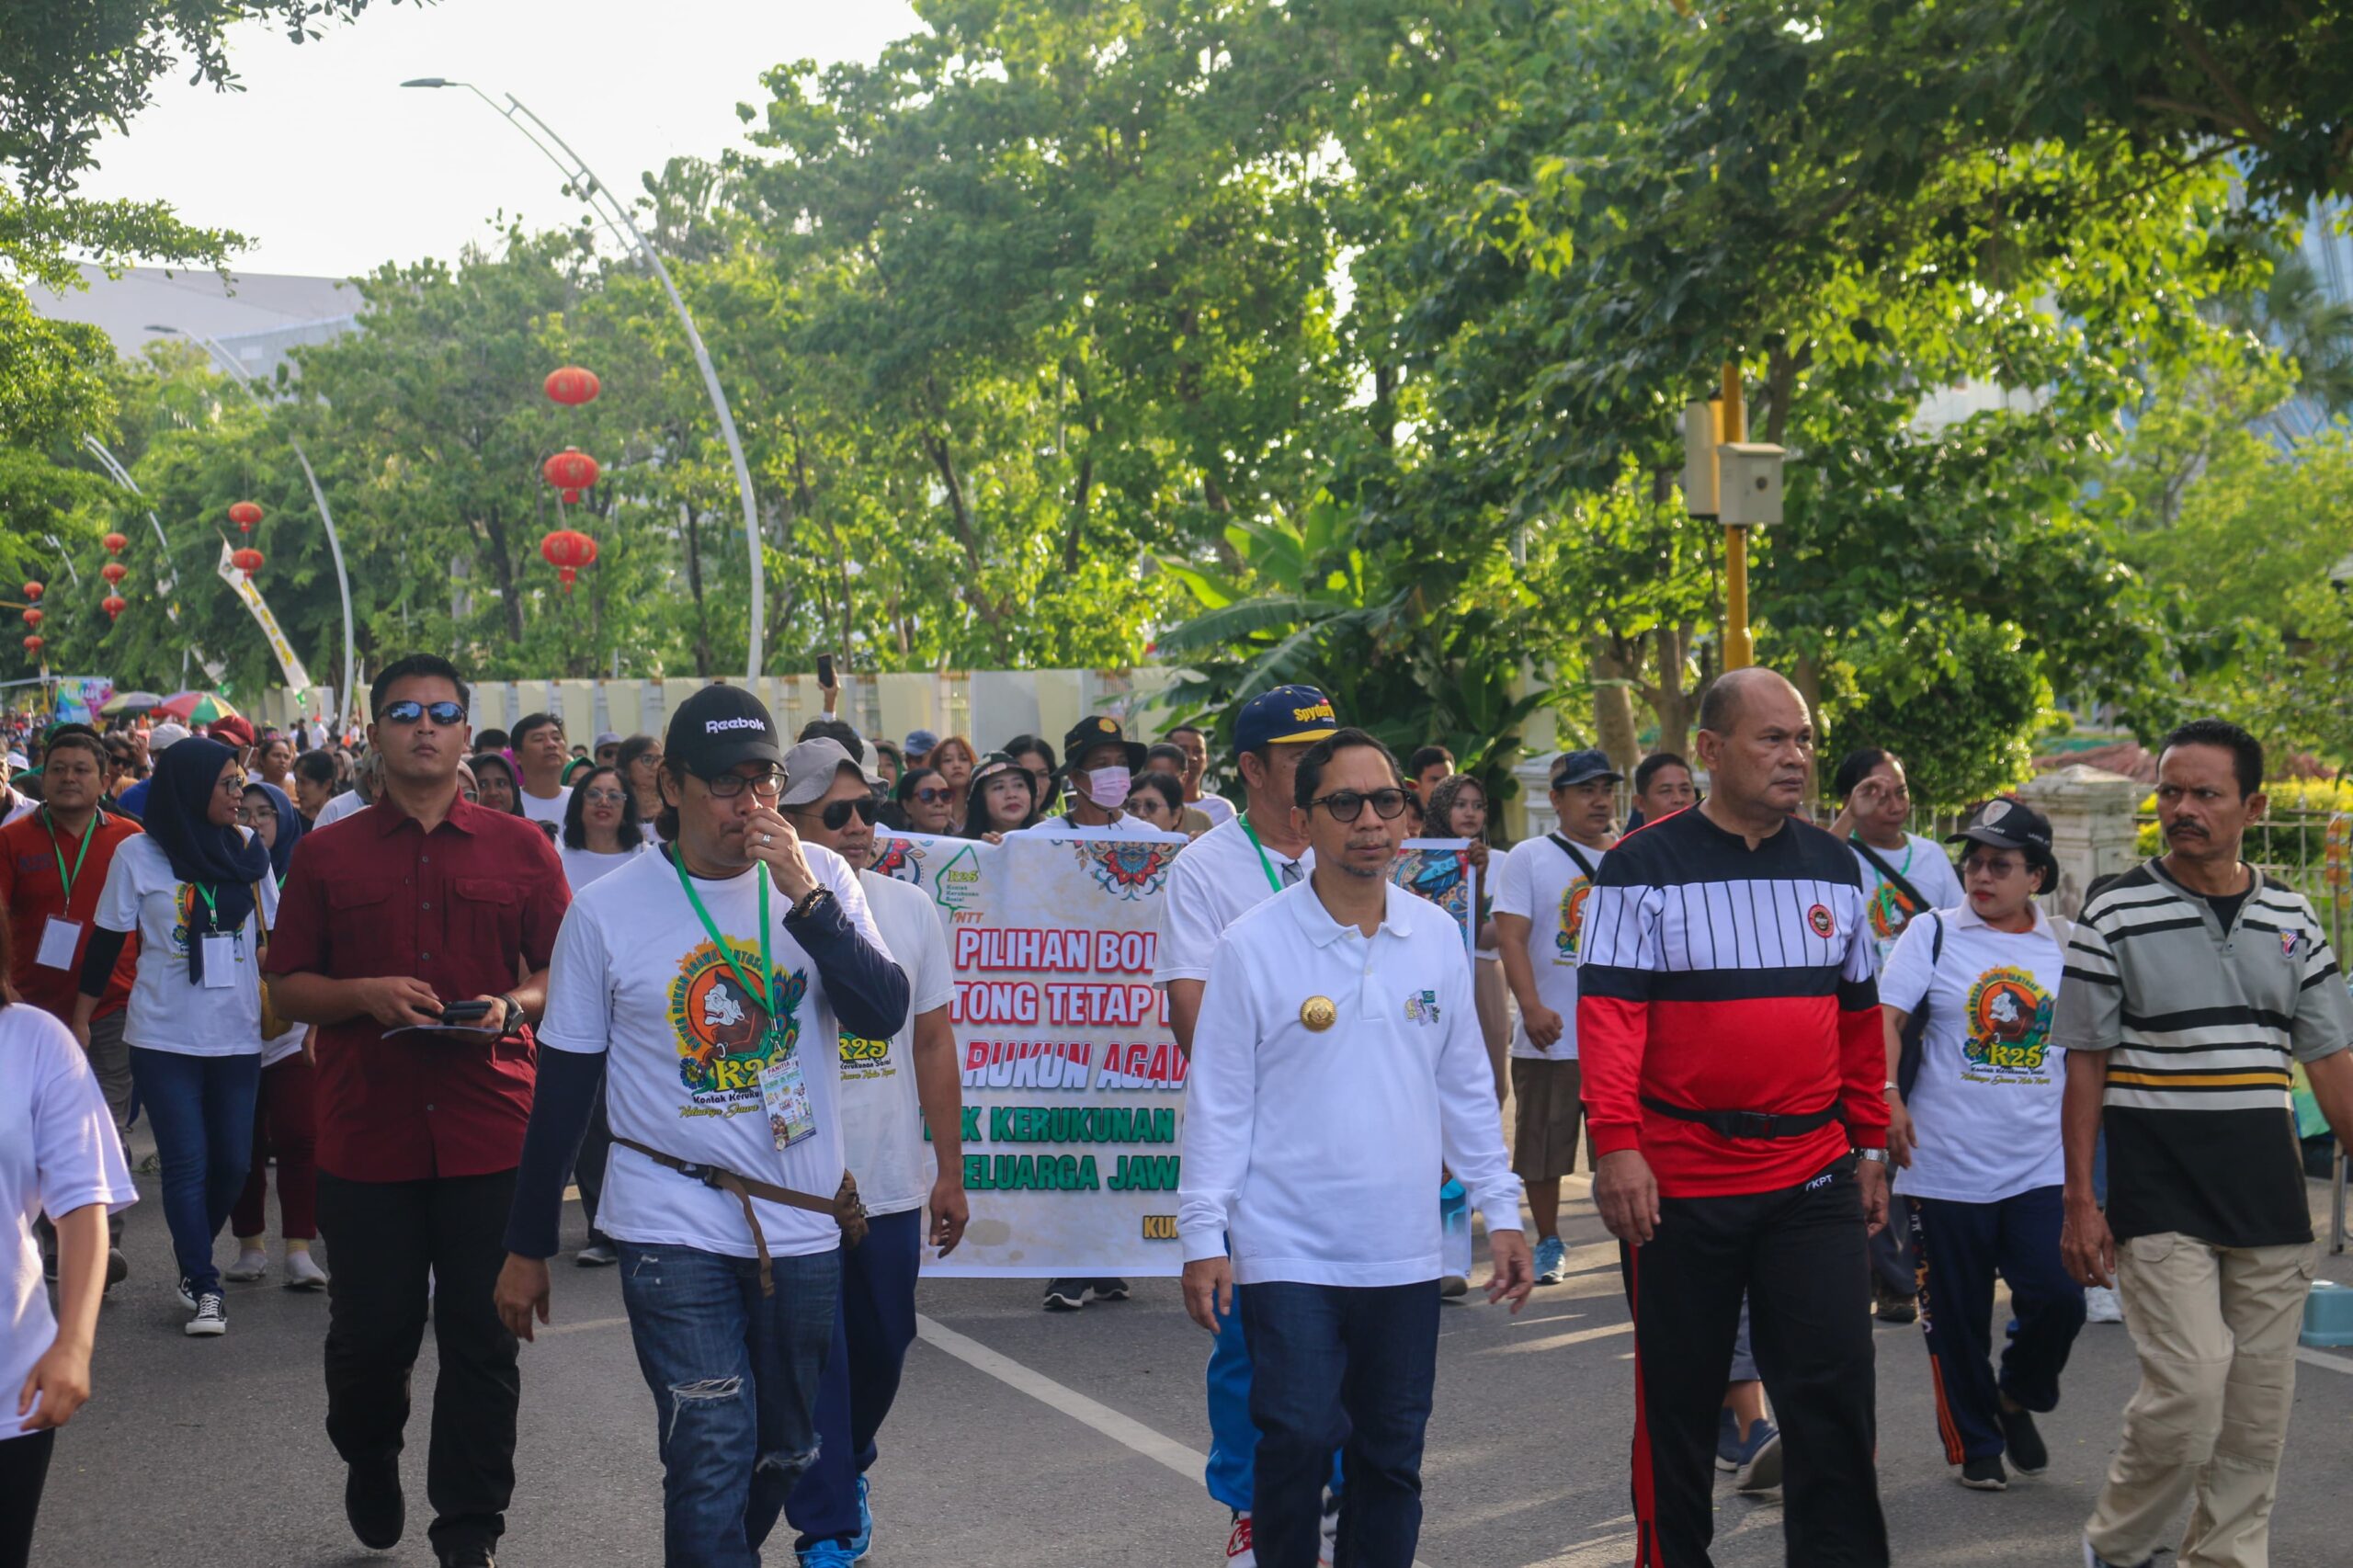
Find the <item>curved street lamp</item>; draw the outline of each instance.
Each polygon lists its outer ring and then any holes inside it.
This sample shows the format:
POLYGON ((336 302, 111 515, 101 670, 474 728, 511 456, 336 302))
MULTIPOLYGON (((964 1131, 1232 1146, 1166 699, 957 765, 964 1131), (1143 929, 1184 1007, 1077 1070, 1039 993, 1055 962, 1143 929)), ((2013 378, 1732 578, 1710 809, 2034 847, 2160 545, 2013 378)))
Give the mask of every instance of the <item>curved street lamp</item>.
MULTIPOLYGON (((285 437, 304 473, 324 527, 340 596, 343 625, 342 684, 339 689, 339 715, 352 715, 358 711, 353 684, 355 665, 354 621, 348 579, 339 539, 324 491, 298 437, 289 431, 285 437)), ((234 384, 260 409, 267 406, 253 389, 242 366, 212 337, 165 324, 147 324, 145 330, 186 337, 205 347, 234 384)))
MULTIPOLYGON (((157 579, 168 619, 176 626, 180 619, 180 608, 174 597, 177 579, 171 564, 168 542, 152 506, 143 507, 162 553, 162 571, 157 579)), ((114 482, 144 503, 145 496, 119 459, 96 437, 85 433, 82 441, 114 482)), ((218 683, 223 667, 210 659, 201 648, 190 642, 184 649, 183 677, 185 681, 187 660, 191 654, 210 679, 218 683)), ((78 571, 74 571, 75 583, 79 585, 78 571)), ((70 558, 66 561, 70 572, 74 569, 70 558)))
POLYGON ((423 77, 402 82, 404 88, 462 88, 472 93, 519 131, 563 173, 567 182, 595 207, 601 197, 605 210, 598 214, 618 233, 624 232, 663 286, 684 329, 730 454, 739 490, 749 559, 750 590, 747 680, 756 680, 762 669, 764 632, 764 573, 763 546, 752 482, 745 454, 731 411, 704 342, 665 265, 630 216, 626 204, 616 199, 572 149, 548 125, 510 93, 504 108, 472 83, 438 77, 423 77))

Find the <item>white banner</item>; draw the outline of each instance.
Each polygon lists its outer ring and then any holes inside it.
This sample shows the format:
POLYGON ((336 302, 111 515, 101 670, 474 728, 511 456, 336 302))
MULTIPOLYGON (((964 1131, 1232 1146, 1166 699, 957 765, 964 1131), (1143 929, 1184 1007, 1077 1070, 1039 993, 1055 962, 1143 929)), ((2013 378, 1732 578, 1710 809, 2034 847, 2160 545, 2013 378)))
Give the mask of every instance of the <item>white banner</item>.
POLYGON ((1173 1276, 1182 1272, 1176 1221, 1186 1065, 1167 1026, 1164 996, 1151 983, 1160 905, 1183 835, 1072 839, 1017 833, 999 846, 949 838, 889 838, 876 869, 924 888, 940 909, 956 980, 955 1027, 962 1074, 964 1176, 972 1216, 963 1242, 944 1263, 926 1251, 926 1271, 945 1277, 1173 1276))
POLYGON ((244 603, 264 633, 267 642, 278 662, 287 682, 300 697, 312 684, 305 669, 256 585, 233 564, 231 547, 223 538, 217 571, 220 576, 244 603))

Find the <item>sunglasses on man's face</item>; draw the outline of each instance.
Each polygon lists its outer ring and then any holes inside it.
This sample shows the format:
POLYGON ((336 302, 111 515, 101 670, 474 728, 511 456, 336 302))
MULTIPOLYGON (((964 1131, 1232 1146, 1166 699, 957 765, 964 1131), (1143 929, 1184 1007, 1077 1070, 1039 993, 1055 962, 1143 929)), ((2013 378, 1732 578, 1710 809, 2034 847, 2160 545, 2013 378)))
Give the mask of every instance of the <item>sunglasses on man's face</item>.
POLYGON ((464 721, 466 710, 459 702, 447 700, 425 704, 413 699, 405 699, 389 704, 379 716, 381 720, 400 725, 413 725, 428 715, 437 726, 452 727, 464 721))
MULTIPOLYGON (((822 811, 814 813, 826 830, 838 832, 847 826, 853 813, 870 826, 878 820, 880 803, 872 795, 834 801, 825 804, 822 811)), ((801 808, 806 812, 813 808, 801 808)))
POLYGON ((1342 790, 1315 799, 1311 804, 1324 807, 1336 821, 1351 824, 1358 819, 1366 806, 1370 804, 1378 818, 1392 821, 1405 812, 1408 793, 1401 789, 1392 787, 1368 792, 1342 790))

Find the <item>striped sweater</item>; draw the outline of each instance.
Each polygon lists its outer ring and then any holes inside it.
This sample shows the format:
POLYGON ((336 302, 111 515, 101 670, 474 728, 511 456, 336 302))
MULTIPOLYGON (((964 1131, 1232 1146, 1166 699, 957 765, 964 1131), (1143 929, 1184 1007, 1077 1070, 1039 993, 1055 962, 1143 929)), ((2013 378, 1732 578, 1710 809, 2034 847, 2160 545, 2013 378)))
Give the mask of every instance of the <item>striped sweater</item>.
POLYGON ((2052 1044, 2108 1056, 2103 1122, 2108 1140, 2109 1222, 2118 1239, 2177 1232, 2221 1246, 2249 1247, 2310 1242, 2311 1227, 2291 1104, 2292 1062, 2328 1055, 2353 1041, 2353 1004, 2315 913, 2306 899, 2253 871, 2255 883, 2227 930, 2211 902, 2178 885, 2153 860, 2119 878, 2084 908, 2069 947, 2052 1044))

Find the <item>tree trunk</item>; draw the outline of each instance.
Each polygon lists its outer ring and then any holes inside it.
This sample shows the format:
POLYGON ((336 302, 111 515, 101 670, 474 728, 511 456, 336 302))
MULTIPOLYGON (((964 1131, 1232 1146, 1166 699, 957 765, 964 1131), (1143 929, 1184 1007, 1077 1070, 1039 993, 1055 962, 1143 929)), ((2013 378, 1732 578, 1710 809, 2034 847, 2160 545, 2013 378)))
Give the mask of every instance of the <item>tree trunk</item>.
POLYGON ((1593 693, 1595 730, 1598 745, 1619 771, 1631 773, 1641 754, 1629 682, 1635 673, 1620 654, 1621 643, 1606 637, 1596 640, 1589 660, 1594 677, 1593 693))
POLYGON ((1688 623, 1672 627, 1660 626, 1654 633, 1658 663, 1658 676, 1643 692, 1658 723, 1658 737, 1655 749, 1687 756, 1688 737, 1697 705, 1697 690, 1686 686, 1686 663, 1692 631, 1688 623))
POLYGON ((694 607, 694 653, 697 676, 706 679, 711 675, 714 663, 710 642, 708 611, 705 597, 699 545, 699 530, 695 513, 687 502, 681 501, 678 507, 680 526, 686 549, 686 563, 690 593, 694 607))

